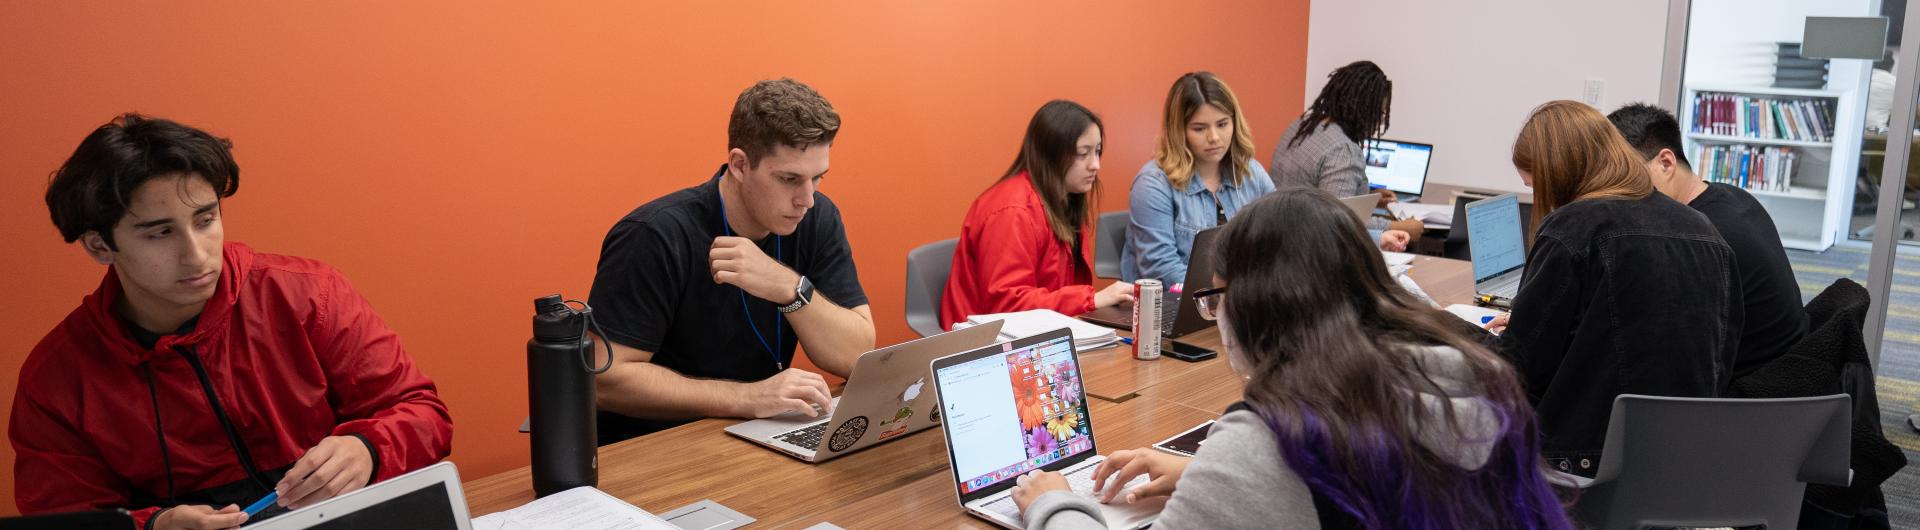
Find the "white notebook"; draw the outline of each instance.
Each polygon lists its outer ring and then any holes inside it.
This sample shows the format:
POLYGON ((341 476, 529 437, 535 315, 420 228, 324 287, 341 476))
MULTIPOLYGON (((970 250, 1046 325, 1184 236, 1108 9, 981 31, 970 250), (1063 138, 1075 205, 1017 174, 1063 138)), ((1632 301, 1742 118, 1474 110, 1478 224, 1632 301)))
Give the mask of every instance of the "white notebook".
POLYGON ((680 530, 665 520, 593 487, 583 486, 538 499, 516 508, 472 519, 472 527, 478 530, 680 530))
POLYGON ((966 322, 955 324, 956 328, 1000 320, 1004 322, 1000 336, 1004 340, 1015 340, 1062 328, 1069 328, 1078 349, 1093 349, 1107 346, 1118 341, 1119 337, 1114 329, 1094 324, 1047 309, 1038 309, 1028 311, 970 316, 966 322))

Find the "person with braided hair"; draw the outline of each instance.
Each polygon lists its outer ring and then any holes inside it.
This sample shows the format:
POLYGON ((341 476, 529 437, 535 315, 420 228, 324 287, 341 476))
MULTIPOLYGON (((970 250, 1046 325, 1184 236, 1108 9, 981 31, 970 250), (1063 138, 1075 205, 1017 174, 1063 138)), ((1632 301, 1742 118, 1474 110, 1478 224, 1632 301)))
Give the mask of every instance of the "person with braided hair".
MULTIPOLYGON (((1275 149, 1269 173, 1277 188, 1308 187, 1324 190, 1337 197, 1350 197, 1370 193, 1365 171, 1361 141, 1382 134, 1389 126, 1393 84, 1375 63, 1363 60, 1346 65, 1329 74, 1329 80, 1308 110, 1285 131, 1275 149)), ((1391 222, 1376 218, 1367 220, 1367 227, 1385 247, 1404 246, 1408 239, 1423 232, 1425 225, 1416 219, 1391 222)), ((1393 192, 1381 188, 1380 206, 1384 207, 1395 199, 1393 192)))

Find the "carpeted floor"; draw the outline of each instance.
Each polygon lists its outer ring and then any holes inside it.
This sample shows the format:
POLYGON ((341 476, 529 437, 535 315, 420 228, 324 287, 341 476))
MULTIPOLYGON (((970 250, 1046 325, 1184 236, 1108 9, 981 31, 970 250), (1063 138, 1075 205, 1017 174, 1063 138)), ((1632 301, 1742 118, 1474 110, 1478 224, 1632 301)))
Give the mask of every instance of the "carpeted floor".
MULTIPOLYGON (((1907 425, 1906 419, 1920 404, 1920 255, 1901 255, 1897 262, 1885 337, 1879 362, 1877 385, 1884 429, 1889 439, 1904 449, 1912 463, 1887 482, 1884 487, 1894 528, 1920 528, 1920 461, 1920 435, 1907 425)), ((1847 277, 1863 285, 1867 283, 1868 249, 1846 246, 1835 246, 1822 253, 1788 250, 1804 299, 1810 299, 1839 277, 1847 277)))

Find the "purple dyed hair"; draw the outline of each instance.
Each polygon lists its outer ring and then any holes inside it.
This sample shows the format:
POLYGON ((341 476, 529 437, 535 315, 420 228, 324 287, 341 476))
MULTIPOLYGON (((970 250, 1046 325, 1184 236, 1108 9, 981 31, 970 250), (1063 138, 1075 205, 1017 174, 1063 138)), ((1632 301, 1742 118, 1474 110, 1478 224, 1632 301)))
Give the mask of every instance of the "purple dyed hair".
POLYGON ((1227 284, 1224 331, 1231 334, 1250 376, 1245 398, 1277 436, 1282 458, 1312 491, 1368 529, 1435 529, 1498 528, 1572 530, 1563 502, 1548 483, 1535 418, 1512 367, 1468 336, 1463 321, 1421 302, 1394 282, 1356 215, 1327 193, 1309 188, 1277 191, 1243 209, 1225 228, 1217 244, 1214 274, 1227 284), (1447 395, 1412 348, 1439 345, 1461 351, 1470 383, 1499 419, 1496 433, 1463 433, 1451 408, 1436 416, 1425 413, 1418 394, 1447 395), (1493 444, 1491 454, 1479 469, 1465 469, 1418 443, 1417 434, 1430 429, 1455 429, 1456 439, 1493 444))

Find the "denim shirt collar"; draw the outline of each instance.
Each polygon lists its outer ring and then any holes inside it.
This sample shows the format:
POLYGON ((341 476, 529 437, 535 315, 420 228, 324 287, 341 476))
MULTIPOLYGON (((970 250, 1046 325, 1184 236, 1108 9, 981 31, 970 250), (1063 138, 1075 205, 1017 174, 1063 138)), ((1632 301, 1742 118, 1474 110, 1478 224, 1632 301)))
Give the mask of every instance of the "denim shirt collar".
MULTIPOLYGON (((1191 177, 1183 193, 1187 195, 1199 195, 1207 191, 1204 183, 1198 178, 1197 173, 1191 177)), ((1225 194, 1230 190, 1236 190, 1239 186, 1230 175, 1223 174, 1221 177, 1221 187, 1220 194, 1225 194)))

